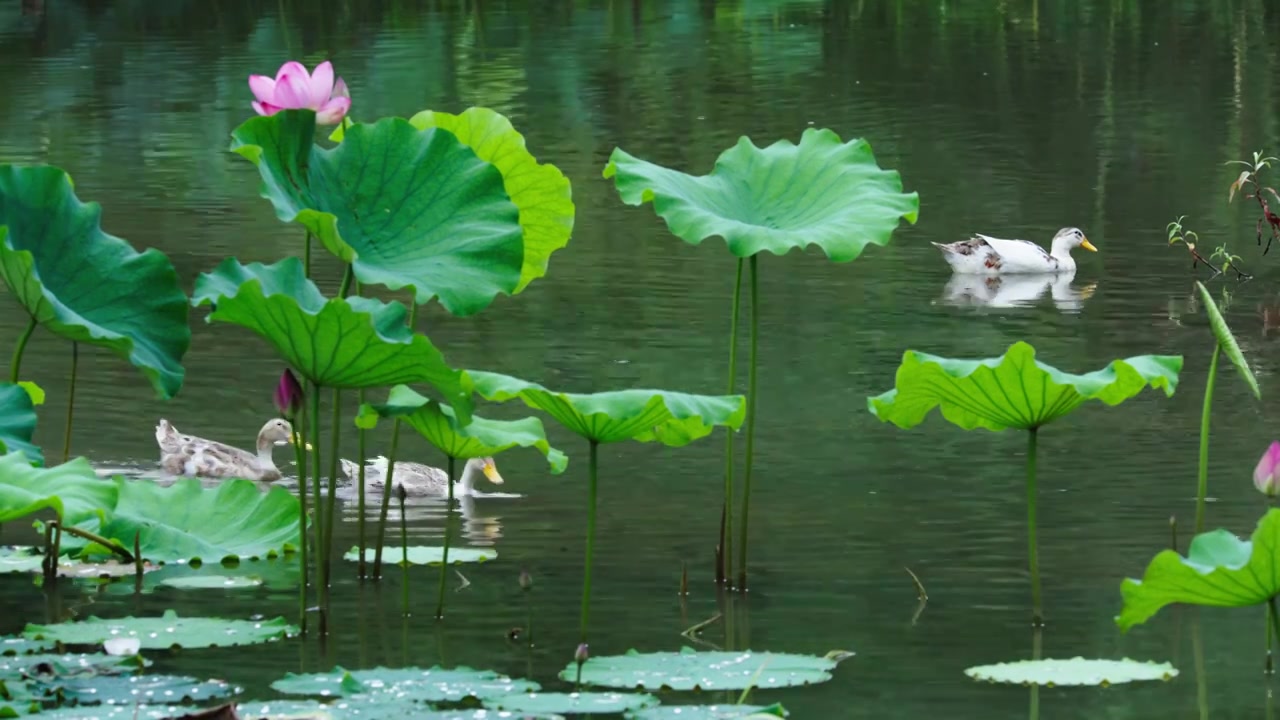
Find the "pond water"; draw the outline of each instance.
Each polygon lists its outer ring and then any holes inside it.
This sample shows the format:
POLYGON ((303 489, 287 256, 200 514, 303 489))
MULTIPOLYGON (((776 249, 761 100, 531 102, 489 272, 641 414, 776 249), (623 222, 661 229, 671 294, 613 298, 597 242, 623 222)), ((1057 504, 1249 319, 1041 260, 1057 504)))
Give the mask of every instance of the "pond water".
MULTIPOLYGON (((759 413, 749 597, 718 598, 712 578, 712 548, 719 520, 723 442, 718 437, 677 450, 630 443, 603 447, 591 653, 678 649, 683 629, 723 611, 735 618, 731 636, 716 622, 701 637, 716 646, 804 652, 857 651, 825 685, 757 694, 784 703, 795 717, 1025 717, 1035 706, 1046 718, 1256 716, 1267 703, 1262 612, 1205 611, 1200 629, 1207 672, 1197 681, 1187 614, 1168 611, 1124 636, 1115 627, 1120 585, 1168 543, 1170 515, 1189 529, 1194 508, 1197 435, 1212 334, 1192 297, 1194 274, 1184 250, 1166 247, 1165 224, 1185 213, 1210 248, 1227 241, 1256 279, 1212 283, 1268 397, 1279 356, 1272 331, 1276 258, 1255 247, 1252 209, 1226 200, 1234 159, 1277 146, 1277 3, 1256 1, 1141 3, 1118 0, 723 2, 191 2, 0 1, 0 160, 65 167, 82 198, 101 202, 107 231, 171 256, 186 288, 226 256, 265 262, 299 250, 302 231, 277 222, 252 165, 226 151, 230 131, 250 114, 247 74, 272 73, 284 59, 331 60, 351 87, 356 119, 485 105, 509 116, 540 160, 556 164, 572 180, 578 219, 571 244, 553 256, 548 276, 470 319, 427 308, 417 322, 456 366, 497 370, 576 392, 646 385, 706 393, 723 392, 733 262, 718 239, 693 248, 672 237, 648 208, 626 208, 600 172, 613 148, 699 174, 742 134, 762 145, 815 126, 869 139, 882 166, 897 169, 921 199, 920 222, 851 264, 830 264, 817 252, 762 258, 759 413), (1170 660, 1182 673, 1170 683, 1040 691, 973 683, 965 667, 1031 657, 1020 433, 962 432, 938 419, 903 432, 868 415, 865 398, 889 388, 905 348, 952 356, 993 357, 1021 338, 1059 368, 1081 372, 1148 351, 1186 357, 1178 394, 1146 393, 1116 408, 1092 404, 1041 433, 1041 557, 1046 609, 1044 656, 1170 660), (930 241, 953 242, 974 231, 1046 242, 1060 226, 1080 226, 1101 252, 1080 254, 1077 277, 1059 286, 958 287, 930 241), (920 614, 907 567, 923 581, 930 601, 920 614), (691 593, 677 594, 687 564, 691 593)), ((436 569, 411 571, 412 614, 402 618, 398 568, 380 585, 359 585, 350 564, 338 564, 332 638, 161 657, 156 669, 231 679, 259 698, 283 672, 402 664, 484 666, 551 685, 576 646, 585 503, 586 444, 547 421, 553 443, 571 454, 569 471, 554 477, 536 455, 511 451, 498 462, 512 498, 479 498, 452 515, 467 545, 496 547, 501 557, 451 577, 446 621, 432 619, 436 569), (523 567, 534 576, 535 649, 507 639, 526 617, 517 577, 523 567)), ((182 393, 163 403, 134 369, 101 351, 82 350, 74 448, 104 471, 156 474, 155 421, 165 416, 183 431, 247 446, 267 416, 281 364, 258 337, 230 325, 208 325, 196 310, 182 393)), ((105 617, 176 609, 181 614, 293 616, 297 597, 288 588, 212 593, 166 590, 140 596, 64 582, 51 600, 25 576, 0 576, 0 633, 61 610, 105 617)), ((1210 523, 1247 535, 1264 506, 1248 479, 1278 417, 1224 369, 1214 403, 1210 523)), ((50 392, 36 440, 57 457, 70 347, 43 331, 33 338, 24 367, 50 392)), ((437 543, 445 514, 437 503, 409 512, 409 542, 437 543)), ((401 458, 439 463, 425 443, 406 433, 401 458)), ((26 318, 7 300, 0 337, 16 338, 26 318)), ((343 507, 336 546, 354 545, 356 510, 343 507)), ((337 287, 336 260, 319 273, 326 292, 337 287)), ((372 434, 370 455, 387 452, 387 432, 372 434)), ((27 538, 18 526, 3 528, 6 543, 27 538)))

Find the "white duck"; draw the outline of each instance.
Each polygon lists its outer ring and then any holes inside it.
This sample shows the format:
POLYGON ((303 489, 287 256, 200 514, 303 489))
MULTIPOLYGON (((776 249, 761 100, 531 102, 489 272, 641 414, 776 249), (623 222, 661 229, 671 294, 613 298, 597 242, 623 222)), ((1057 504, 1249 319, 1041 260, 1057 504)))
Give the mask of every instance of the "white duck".
MULTIPOLYGON (((448 497, 448 474, 445 470, 418 463, 396 461, 394 484, 403 486, 407 496, 435 496, 448 497)), ((454 489, 454 497, 474 495, 477 474, 483 474, 491 483, 499 485, 504 482, 492 457, 472 458, 466 462, 460 479, 454 489)), ((367 462, 365 472, 366 487, 380 491, 386 487, 387 457, 379 456, 367 462)), ((353 482, 358 482, 359 465, 346 459, 340 459, 343 471, 353 482)))
POLYGON ((282 477, 273 461, 272 452, 275 446, 292 444, 294 435, 290 422, 277 418, 267 421, 257 436, 256 454, 218 442, 180 433, 166 419, 160 418, 155 435, 160 448, 162 469, 170 474, 212 478, 244 478, 252 480, 271 481, 282 477))
POLYGON ((942 251, 943 256, 955 273, 992 275, 1000 274, 1075 272, 1076 263, 1069 253, 1073 248, 1082 247, 1092 252, 1098 251, 1078 228, 1069 227, 1060 229, 1052 240, 1051 250, 1047 252, 1041 247, 1031 241, 1002 239, 976 234, 969 240, 947 244, 931 243, 942 251))

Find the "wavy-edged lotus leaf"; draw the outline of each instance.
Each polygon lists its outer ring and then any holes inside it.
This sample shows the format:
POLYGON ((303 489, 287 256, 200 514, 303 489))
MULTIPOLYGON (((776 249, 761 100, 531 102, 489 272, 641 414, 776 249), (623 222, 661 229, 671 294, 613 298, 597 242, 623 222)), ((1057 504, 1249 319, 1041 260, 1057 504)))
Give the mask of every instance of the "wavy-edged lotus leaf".
MULTIPOLYGON (((839 660, 827 657, 771 652, 735 651, 697 651, 687 646, 677 651, 641 653, 633 649, 621 655, 591 657, 581 667, 581 681, 591 685, 625 689, 716 690, 743 690, 749 687, 770 688, 813 684, 828 681, 839 660), (756 677, 762 666, 766 670, 756 677)), ((560 674, 561 679, 572 682, 577 678, 578 665, 571 662, 560 674)))
POLYGON ((639 389, 582 394, 555 392, 535 383, 493 372, 467 371, 474 384, 476 392, 487 400, 502 402, 519 397, 527 406, 546 412, 567 428, 585 438, 600 443, 634 440, 644 442, 655 441, 677 448, 709 434, 717 426, 726 426, 736 431, 745 419, 746 405, 744 396, 704 396, 660 390, 639 389))
POLYGON ((544 427, 538 418, 530 417, 511 421, 486 419, 472 414, 470 423, 461 426, 452 407, 423 396, 407 386, 399 385, 392 388, 385 403, 361 405, 356 421, 357 426, 368 429, 375 427, 379 417, 402 419, 447 456, 464 459, 492 456, 514 447, 529 447, 537 449, 545 456, 554 475, 561 473, 566 469, 568 458, 564 453, 550 446, 546 438, 544 427))
POLYGON ((788 713, 782 705, 776 703, 768 706, 730 705, 665 705, 628 712, 623 716, 629 720, 752 720, 776 717, 787 717, 788 713))
POLYGON ((426 669, 410 667, 389 669, 381 667, 349 671, 337 666, 332 672, 300 675, 289 673, 283 678, 272 683, 272 689, 285 694, 325 697, 367 695, 376 697, 385 695, 423 702, 456 702, 470 697, 485 701, 489 699, 514 693, 535 692, 541 688, 538 683, 528 680, 510 677, 488 670, 476 670, 462 666, 448 669, 437 667, 426 669))
POLYGON ((56 642, 45 640, 37 640, 19 636, 12 637, 0 637, 0 657, 9 657, 42 653, 56 648, 56 642))
MULTIPOLYGON (((441 565, 443 558, 443 546, 408 546, 407 555, 404 546, 383 546, 383 561, 387 563, 419 565, 441 565)), ((486 562, 497 558, 497 552, 492 548, 451 547, 449 549, 449 563, 454 564, 486 562)), ((354 546, 342 556, 344 560, 355 562, 359 560, 359 548, 354 546)), ((365 560, 370 563, 374 562, 376 548, 365 548, 365 560)))
POLYGON ((483 708, 467 709, 433 710, 414 700, 380 694, 347 696, 328 701, 303 701, 293 700, 247 701, 237 703, 237 715, 244 720, 299 720, 303 718, 331 718, 335 720, 565 720, 561 715, 524 713, 517 716, 507 712, 483 708))
POLYGON ((762 149, 745 136, 719 156, 710 175, 694 176, 647 162, 615 148, 603 176, 613 179, 623 203, 636 206, 650 201, 671 232, 693 246, 714 235, 723 238, 734 255, 745 258, 765 250, 779 256, 791 250, 817 244, 832 261, 847 262, 856 259, 868 245, 886 246, 901 219, 916 223, 920 203, 917 193, 904 193, 899 173, 879 168, 868 142, 860 138, 844 142, 831 130, 812 128, 804 130, 799 146, 784 139, 762 149))
MULTIPOLYGON (((278 553, 293 550, 298 542, 298 498, 285 488, 274 486, 264 492, 252 480, 232 479, 212 487, 204 487, 197 478, 182 478, 167 487, 146 479, 138 480, 116 477, 109 481, 98 481, 118 488, 118 502, 102 522, 92 521, 84 527, 131 549, 138 534, 142 557, 153 562, 170 562, 191 560, 214 561, 242 558, 275 557, 278 553)), ((102 547, 66 536, 63 547, 81 550, 81 555, 105 551, 102 547)))
POLYGON ((273 203, 279 220, 299 223, 316 236, 328 250, 348 264, 362 283, 383 285, 393 290, 412 287, 418 305, 436 298, 453 315, 470 315, 488 306, 499 293, 512 294, 520 282, 525 244, 518 209, 505 190, 502 173, 447 131, 430 128, 421 131, 402 118, 388 117, 371 124, 356 124, 346 129, 342 144, 329 150, 314 143, 315 114, 311 111, 285 110, 270 116, 251 118, 234 130, 232 149, 256 164, 263 179, 261 195, 273 203))
POLYGON ((130 674, 135 673, 152 663, 138 655, 114 656, 103 653, 77 654, 47 654, 37 653, 0 658, 0 680, 6 681, 20 679, 25 676, 40 677, 47 683, 59 678, 68 678, 78 676, 96 676, 130 674))
POLYGON ((464 372, 448 367, 442 354, 427 338, 406 327, 407 308, 397 302, 386 303, 368 298, 326 299, 313 282, 307 279, 300 259, 290 257, 267 267, 259 263, 241 264, 233 258, 226 259, 214 272, 201 274, 197 280, 192 302, 197 305, 209 303, 215 307, 207 319, 235 323, 265 338, 290 365, 306 378, 325 387, 364 388, 424 382, 437 388, 466 421, 472 409, 470 383, 464 372))
POLYGON ((122 705, 197 702, 230 696, 239 693, 241 689, 221 680, 198 680, 192 677, 167 675, 101 675, 89 677, 38 679, 28 684, 31 690, 50 700, 59 695, 78 704, 122 705))
POLYGON ((30 392, 20 384, 0 383, 0 454, 22 452, 34 464, 43 465, 44 461, 41 449, 32 442, 37 420, 34 401, 30 392))
POLYGON ((1052 659, 1028 660, 972 667, 965 670, 965 674, 976 680, 995 683, 1050 686, 1102 686, 1141 681, 1168 680, 1178 675, 1178 670, 1168 663, 1143 662, 1128 659, 1116 660, 1075 658, 1068 659, 1052 659))
POLYGON ((590 692, 558 692, 513 694, 486 701, 486 705, 495 709, 522 712, 540 712, 582 714, 617 714, 659 705, 659 700, 654 696, 642 693, 590 692))
POLYGON ((1260 520, 1249 541, 1242 540, 1227 530, 1220 529, 1199 534, 1192 539, 1185 558, 1172 550, 1161 551, 1151 560, 1141 580, 1126 578, 1121 585, 1123 607, 1116 621, 1123 632, 1144 622, 1165 606, 1174 603, 1224 607, 1241 607, 1261 604, 1280 594, 1280 509, 1272 508, 1260 520))
POLYGON ((190 345, 189 308, 175 269, 167 256, 153 248, 139 254, 126 240, 105 233, 100 226, 101 207, 96 203, 83 203, 77 198, 68 174, 53 166, 22 167, 0 164, 0 274, 30 315, 47 329, 70 340, 103 347, 124 358, 142 371, 162 398, 172 398, 180 389, 185 375, 181 362, 190 345))
POLYGON ((28 624, 22 634, 27 638, 57 641, 66 645, 96 645, 114 637, 133 637, 139 639, 142 649, 226 647, 268 642, 296 635, 299 629, 281 618, 256 621, 198 617, 181 618, 172 610, 168 610, 160 617, 129 617, 117 619, 104 619, 92 616, 82 621, 46 625, 28 624))
POLYGON ((1033 347, 1019 340, 1001 357, 975 361, 951 359, 907 350, 895 377, 895 388, 868 400, 868 410, 882 420, 904 429, 915 427, 937 406, 947 421, 967 430, 981 427, 993 431, 1037 428, 1066 415, 1090 399, 1114 406, 1136 395, 1147 387, 1164 390, 1167 397, 1175 392, 1183 357, 1147 355, 1112 361, 1106 368, 1082 375, 1064 372, 1036 360, 1033 347))
POLYGON ((39 406, 44 404, 46 398, 46 394, 42 387, 35 382, 27 381, 20 381, 16 384, 23 388, 27 393, 33 406, 39 406))
POLYGON ((254 588, 263 585, 262 579, 249 576, 198 575, 168 578, 160 581, 160 585, 182 589, 207 590, 242 589, 254 588))
POLYGON ((1221 350, 1235 366, 1242 379, 1250 389, 1256 398, 1260 398, 1260 390, 1255 377, 1236 340, 1212 296, 1204 285, 1197 280, 1196 284, 1213 333, 1221 350))
POLYGON ((205 711, 206 708, 190 706, 146 704, 131 705, 124 704, 113 705, 89 705, 67 706, 54 710, 43 710, 38 716, 40 720, 174 720, 205 711))
POLYGON ((65 524, 76 524, 91 518, 96 521, 117 504, 118 491, 115 485, 100 478, 86 459, 81 457, 51 468, 33 467, 22 452, 0 456, 0 523, 10 522, 47 508, 54 510, 65 524))

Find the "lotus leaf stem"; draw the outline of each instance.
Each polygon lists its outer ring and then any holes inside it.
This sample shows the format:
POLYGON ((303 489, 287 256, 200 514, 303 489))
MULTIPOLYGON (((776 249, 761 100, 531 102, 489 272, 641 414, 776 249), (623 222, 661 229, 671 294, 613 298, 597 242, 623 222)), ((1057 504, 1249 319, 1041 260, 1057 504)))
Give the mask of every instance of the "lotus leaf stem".
POLYGON ((311 275, 312 236, 312 234, 309 229, 306 233, 306 238, 304 248, 304 256, 303 260, 304 264, 304 272, 307 279, 310 279, 311 275))
MULTIPOLYGON (((407 534, 407 523, 405 505, 406 493, 402 485, 398 493, 402 547, 402 612, 404 616, 409 616, 409 568, 407 534)), ((390 492, 390 486, 388 485, 385 492, 390 492)))
POLYGON ((60 555, 61 525, 57 520, 49 522, 46 526, 46 556, 43 562, 43 566, 46 582, 56 580, 56 571, 58 559, 60 555))
POLYGON ((61 526, 61 532, 82 538, 101 545, 120 557, 123 562, 132 563, 135 561, 134 555, 124 547, 118 543, 88 531, 72 526, 61 526))
POLYGON ((321 490, 321 455, 319 398, 321 386, 313 381, 310 396, 310 413, 312 437, 312 453, 311 472, 312 490, 315 501, 316 515, 315 529, 318 584, 318 593, 320 597, 321 632, 323 636, 327 628, 327 610, 324 601, 327 597, 326 588, 328 579, 324 572, 323 560, 327 544, 325 544, 323 515, 324 505, 321 490))
MULTIPOLYGON (((722 506, 720 547, 716 573, 717 583, 722 584, 732 579, 732 517, 734 494, 734 458, 735 432, 731 429, 726 429, 725 473, 724 480, 724 501, 722 506)), ((732 394, 736 384, 738 337, 741 309, 741 291, 744 259, 738 258, 736 271, 732 305, 727 394, 732 394)))
POLYGON ((1211 407, 1221 346, 1215 339, 1214 349, 1207 379, 1201 421, 1199 456, 1197 501, 1196 508, 1195 535, 1201 534, 1204 530, 1206 498, 1207 494, 1209 442, 1211 407))
MULTIPOLYGON (((363 427, 358 432, 358 443, 357 462, 359 467, 357 480, 358 486, 358 550, 359 554, 358 565, 358 577, 362 580, 367 576, 367 565, 365 557, 366 541, 366 490, 365 483, 366 431, 363 427)), ((366 390, 362 387, 358 393, 359 408, 364 406, 366 398, 366 390)))
POLYGON ((439 576, 438 597, 436 613, 436 619, 443 619, 443 612, 450 543, 450 521, 454 500, 455 457, 451 455, 447 456, 448 477, 447 483, 448 487, 446 510, 444 516, 444 532, 442 560, 439 576))
POLYGON ((1041 598, 1041 590, 1036 528, 1037 524, 1036 506, 1037 500, 1037 486, 1036 473, 1038 428, 1032 427, 1028 432, 1026 496, 1027 506, 1027 529, 1029 568, 1031 577, 1033 610, 1033 627, 1041 627, 1043 620, 1041 598))
POLYGON ((304 406, 299 415, 294 419, 293 442, 297 467, 299 502, 299 542, 301 577, 299 592, 299 622, 300 632, 305 635, 307 626, 306 617, 306 608, 308 577, 309 571, 307 525, 308 512, 307 487, 307 459, 305 446, 306 428, 306 411, 304 406))
POLYGON ((327 589, 331 575, 332 541, 334 526, 336 499, 336 483, 339 464, 341 430, 340 426, 341 416, 341 392, 338 388, 334 388, 333 393, 332 408, 331 443, 327 495, 325 507, 325 529, 324 533, 326 546, 323 553, 324 577, 327 599, 327 589))
POLYGON ((589 443, 589 478, 588 501, 587 533, 584 564, 583 587, 580 616, 580 643, 586 643, 589 617, 589 607, 591 584, 591 574, 594 536, 596 527, 597 491, 598 483, 598 441, 591 439, 589 443))
POLYGON ((67 414, 64 431, 64 439, 62 457, 64 463, 69 460, 73 420, 78 362, 78 343, 72 342, 72 359, 67 406, 67 414))
POLYGON ((17 384, 20 379, 20 371, 23 354, 28 341, 33 333, 38 323, 35 317, 31 316, 27 326, 19 337, 12 357, 10 369, 10 383, 17 384))
POLYGON ((750 258, 751 323, 750 327, 746 439, 745 444, 745 462, 740 530, 738 574, 738 588, 740 592, 746 592, 748 588, 747 575, 747 550, 750 498, 752 481, 757 392, 757 359, 760 307, 758 297, 758 254, 753 254, 750 258))
MULTIPOLYGON (((401 418, 396 418, 393 423, 391 446, 389 452, 378 526, 373 575, 376 580, 381 578, 382 547, 385 536, 385 529, 388 512, 389 496, 393 483, 395 464, 400 434, 401 418)), ((411 332, 414 330, 418 305, 414 302, 410 304, 407 323, 411 332)), ((363 469, 363 457, 360 461, 363 469)))
POLYGON ((1277 604, 1276 597, 1273 596, 1268 599, 1268 606, 1267 613, 1268 617, 1267 640, 1267 671, 1269 675, 1273 672, 1272 655, 1272 643, 1273 639, 1280 640, 1280 617, 1277 613, 1277 604))
POLYGON ((338 297, 344 299, 348 296, 349 290, 353 280, 353 270, 351 265, 347 263, 340 285, 338 297))

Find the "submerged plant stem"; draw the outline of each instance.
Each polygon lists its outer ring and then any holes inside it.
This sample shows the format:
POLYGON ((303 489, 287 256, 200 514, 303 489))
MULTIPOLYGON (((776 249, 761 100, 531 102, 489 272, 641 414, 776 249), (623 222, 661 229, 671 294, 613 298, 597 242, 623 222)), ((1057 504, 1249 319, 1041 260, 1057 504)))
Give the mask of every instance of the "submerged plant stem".
POLYGON ((1201 422, 1198 474, 1198 483, 1195 528, 1194 534, 1198 535, 1203 532, 1205 519, 1205 505, 1207 493, 1209 442, 1211 407, 1221 346, 1215 341, 1205 392, 1201 422))
POLYGON ((299 625, 301 633, 305 635, 307 627, 306 616, 306 607, 309 566, 307 527, 308 510, 307 491, 307 460, 305 443, 306 433, 306 412, 305 406, 295 420, 294 433, 294 445, 297 468, 299 502, 299 545, 301 576, 299 591, 299 625))
POLYGON ((64 431, 64 439, 62 457, 64 464, 69 459, 73 422, 75 394, 78 365, 78 343, 72 342, 72 360, 69 385, 67 407, 67 414, 64 431))
MULTIPOLYGON (((401 424, 401 418, 396 418, 393 424, 391 447, 389 451, 378 525, 373 574, 374 579, 381 579, 382 548, 385 537, 385 529, 389 506, 389 494, 392 490, 394 474, 401 424)), ((415 300, 410 306, 407 323, 411 332, 414 330, 418 305, 415 300)), ((364 462, 362 457, 359 461, 363 472, 364 462)))
POLYGON ((443 612, 450 543, 450 519, 454 498, 455 456, 450 455, 447 459, 448 480, 447 503, 444 518, 442 563, 440 569, 436 618, 443 619, 443 612))
POLYGON ((740 530, 738 573, 738 590, 745 593, 748 587, 747 576, 747 551, 750 497, 752 480, 757 398, 757 357, 760 309, 758 295, 758 254, 750 256, 751 323, 750 328, 746 432, 745 451, 746 455, 745 462, 740 530))
MULTIPOLYGON (((716 575, 717 582, 722 584, 731 581, 733 576, 732 543, 732 517, 734 494, 734 431, 730 428, 726 428, 726 440, 724 482, 724 499, 722 508, 720 554, 716 575)), ((737 262, 732 304, 727 393, 732 395, 736 384, 738 336, 741 310, 741 290, 744 261, 740 257, 737 262)))
POLYGON ((1043 622, 1037 541, 1036 531, 1037 525, 1036 507, 1037 497, 1036 461, 1038 428, 1031 428, 1028 432, 1026 493, 1027 511, 1027 530, 1029 567, 1031 578, 1033 610, 1033 627, 1039 628, 1043 622))
POLYGON ((20 371, 23 354, 28 341, 33 333, 38 323, 35 317, 31 316, 27 326, 18 340, 12 357, 10 369, 10 383, 17 384, 20 379, 20 371))
POLYGON ((599 443, 595 440, 589 440, 589 479, 588 502, 587 534, 584 563, 583 588, 580 616, 580 643, 586 643, 589 617, 589 607, 591 584, 591 572, 593 552, 593 546, 596 523, 597 490, 598 482, 598 447, 599 443))

